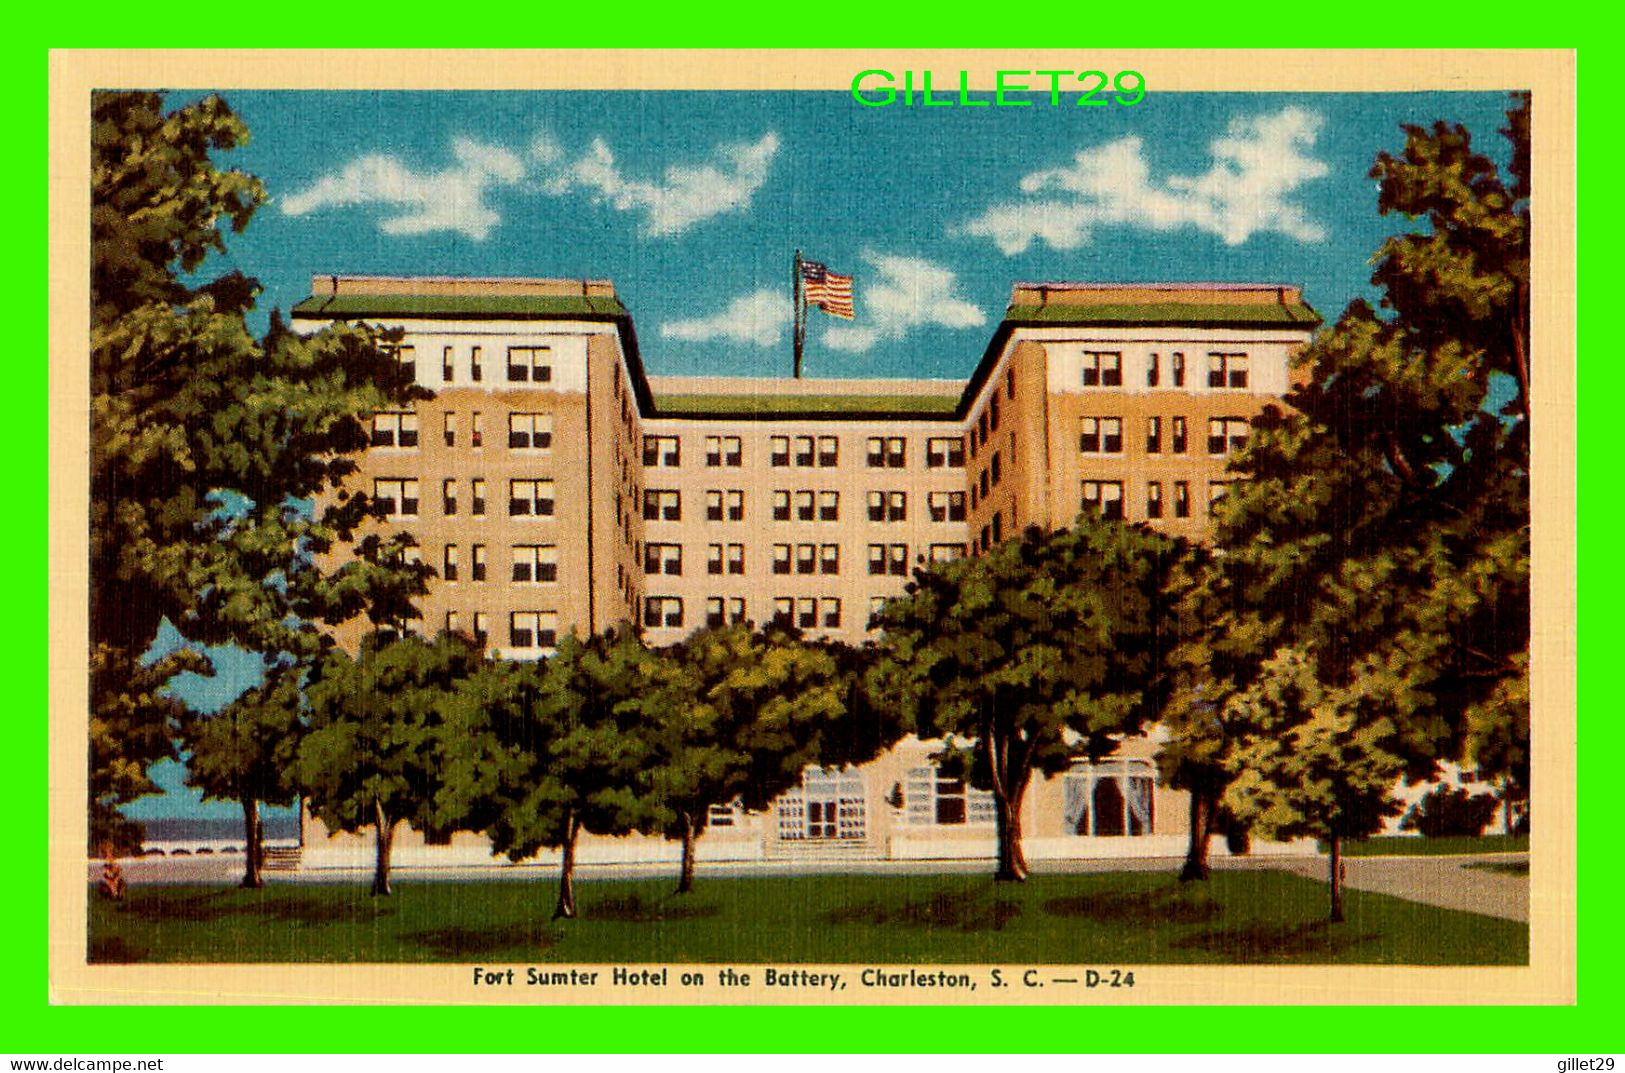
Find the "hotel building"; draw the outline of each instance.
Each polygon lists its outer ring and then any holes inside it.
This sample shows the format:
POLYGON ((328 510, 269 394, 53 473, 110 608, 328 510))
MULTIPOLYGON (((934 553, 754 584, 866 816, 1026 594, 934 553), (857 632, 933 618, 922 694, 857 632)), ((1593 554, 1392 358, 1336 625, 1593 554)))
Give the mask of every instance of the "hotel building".
MULTIPOLYGON (((319 276, 291 316, 296 329, 352 319, 402 330, 395 352, 404 372, 435 394, 411 410, 380 414, 352 486, 386 503, 386 530, 407 529, 439 576, 421 603, 423 632, 470 632, 496 657, 545 657, 559 635, 636 622, 650 645, 666 645, 705 625, 784 618, 812 636, 861 642, 874 606, 902 591, 915 565, 976 554, 1027 526, 1062 527, 1087 510, 1199 539, 1229 479, 1226 457, 1244 441, 1250 418, 1288 391, 1292 356, 1321 321, 1294 286, 1222 284, 1016 284, 1009 307, 968 380, 657 377, 645 373, 631 316, 607 281, 319 276)), ((932 744, 910 739, 858 771, 809 771, 802 785, 760 816, 717 807, 699 847, 701 859, 826 857, 901 858, 992 855, 992 799, 931 769, 932 744)), ((1156 785, 1153 739, 1134 739, 1113 759, 1034 783, 1024 805, 1025 850, 1031 859, 1179 852, 1185 836, 1185 795, 1156 785)), ((645 839, 585 839, 581 859, 665 859, 677 847, 645 839)), ((306 857, 363 852, 362 840, 325 837, 316 824, 306 857)), ((483 853, 483 840, 457 836, 466 856, 483 853)))

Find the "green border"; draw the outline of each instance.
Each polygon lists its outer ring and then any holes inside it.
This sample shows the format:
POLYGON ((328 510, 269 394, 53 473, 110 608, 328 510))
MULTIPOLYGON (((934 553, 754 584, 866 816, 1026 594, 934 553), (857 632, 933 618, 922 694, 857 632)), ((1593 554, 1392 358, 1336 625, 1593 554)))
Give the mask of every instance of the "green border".
MULTIPOLYGON (((1517 1008, 1029 1009, 857 1009, 707 1008, 189 1009, 50 1007, 46 987, 46 818, 47 579, 27 569, 46 565, 44 525, 5 527, 16 612, 1 621, 13 663, 10 704, 21 743, 17 791, 7 794, 10 873, 0 886, 14 956, 4 980, 5 1052, 19 1054, 232 1052, 278 1046, 309 1052, 573 1050, 950 1051, 1354 1051, 1607 1053, 1618 1045, 1621 971, 1616 839, 1606 818, 1615 808, 1608 740, 1618 701, 1597 672, 1583 685, 1595 705, 1581 778, 1583 917, 1578 1006, 1517 1008)), ((967 5, 963 20, 937 4, 872 6, 821 22, 792 5, 750 10, 747 18, 694 17, 688 8, 620 9, 607 25, 602 11, 487 2, 474 20, 447 19, 445 5, 399 0, 389 6, 276 4, 264 9, 91 4, 60 21, 60 9, 44 8, 16 17, 8 45, 12 143, 44 144, 47 47, 405 46, 850 47, 853 41, 911 47, 1074 47, 1083 59, 1096 47, 1143 45, 1161 26, 1168 35, 1157 47, 1528 47, 1569 47, 1584 39, 1586 114, 1615 125, 1618 57, 1601 16, 1569 6, 1497 4, 1476 9, 1365 5, 1356 19, 1335 5, 1297 5, 1289 18, 1222 21, 1222 8, 1172 12, 1164 2, 1148 30, 1145 7, 1097 5, 1044 18, 1042 30, 1012 28, 1005 12, 967 5)), ((13 408, 7 434, 16 482, 44 484, 48 419, 46 335, 42 322, 19 310, 10 324, 13 394, 45 405, 13 408)), ((1603 349, 1588 368, 1589 415, 1617 422, 1611 403, 1624 387, 1616 354, 1603 349)), ((1587 549, 1612 550, 1624 510, 1611 480, 1588 514, 1587 549)), ((48 234, 43 243, 11 260, 13 295, 36 294, 47 309, 48 234)), ((1617 638, 1618 583, 1611 572, 1584 609, 1588 638, 1617 638)), ((4 173, 14 206, 32 202, 45 161, 34 172, 16 162, 4 173)), ((1614 178, 1617 139, 1600 135, 1587 145, 1588 174, 1614 178)), ((1593 232, 1584 250, 1593 268, 1613 267, 1616 246, 1593 232)), ((1619 448, 1587 424, 1599 451, 1619 448)))

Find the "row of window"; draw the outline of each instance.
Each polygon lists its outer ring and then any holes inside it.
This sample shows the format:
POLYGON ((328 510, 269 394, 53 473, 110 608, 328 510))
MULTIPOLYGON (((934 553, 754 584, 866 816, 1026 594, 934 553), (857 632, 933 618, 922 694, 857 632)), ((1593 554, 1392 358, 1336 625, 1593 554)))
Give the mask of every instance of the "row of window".
MULTIPOLYGON (((375 448, 417 448, 420 442, 420 419, 416 411, 388 411, 375 414, 372 421, 371 446, 375 448)), ((553 446, 554 418, 550 412, 513 412, 508 415, 507 446, 516 450, 547 450, 553 446)), ((445 446, 456 447, 459 439, 459 414, 449 411, 442 414, 442 435, 445 446)), ((469 445, 476 448, 483 446, 483 420, 481 411, 472 411, 469 415, 469 445)))
MULTIPOLYGON (((837 597, 785 597, 773 597, 771 622, 778 625, 792 625, 802 629, 839 629, 842 625, 842 600, 837 597)), ((684 598, 672 596, 649 596, 644 598, 642 621, 646 628, 683 628, 685 624, 684 598)), ((747 601, 741 597, 712 596, 705 599, 705 625, 712 628, 747 622, 747 601)), ((870 610, 876 610, 885 597, 873 597, 870 610)))
MULTIPOLYGON (((1246 352, 1209 352, 1206 386, 1211 389, 1246 389, 1249 383, 1250 359, 1246 352)), ((1123 355, 1121 351, 1084 351, 1081 362, 1081 385, 1088 387, 1121 387, 1123 383, 1123 355)), ((1169 386, 1179 388, 1187 387, 1187 365, 1185 353, 1172 352, 1167 363, 1169 386)), ((1160 353, 1150 353, 1145 366, 1145 387, 1162 387, 1164 362, 1160 353)))
MULTIPOLYGON (((543 346, 511 346, 506 349, 507 381, 518 383, 549 383, 553 377, 553 363, 552 348, 543 346)), ((379 350, 398 362, 403 379, 410 381, 417 378, 417 354, 415 345, 382 345, 379 350)), ((466 375, 470 382, 482 382, 484 371, 483 346, 472 346, 469 352, 466 375)), ((441 381, 448 384, 457 382, 456 349, 452 346, 443 346, 442 352, 441 381)))
MULTIPOLYGON (((832 522, 840 520, 840 493, 835 491, 774 490, 770 517, 775 521, 811 521, 832 522)), ((907 520, 907 493, 903 491, 877 491, 866 492, 866 518, 872 522, 899 522, 907 520)), ((682 517, 681 491, 671 489, 646 489, 643 493, 643 519, 650 521, 680 521, 682 517)), ((707 521, 743 521, 745 517, 744 494, 742 490, 705 490, 707 521)), ((934 521, 964 521, 966 517, 966 492, 927 492, 928 516, 934 521)))
MULTIPOLYGON (((1089 455, 1121 455, 1124 449, 1123 419, 1115 417, 1085 417, 1080 419, 1079 452, 1089 455)), ((1247 419, 1236 417, 1223 417, 1208 419, 1207 453, 1217 456, 1229 454, 1244 447, 1250 426, 1247 419)), ((1186 417, 1176 416, 1168 420, 1168 444, 1172 454, 1188 453, 1188 428, 1186 417)), ((1145 418, 1145 450, 1147 454, 1161 454, 1164 446, 1164 419, 1159 416, 1145 418)))
MULTIPOLYGON (((512 567, 510 576, 512 581, 524 583, 549 583, 558 581, 559 562, 557 546, 548 544, 510 545, 512 567)), ((487 545, 476 543, 469 545, 470 552, 468 580, 479 582, 487 581, 488 571, 487 545)), ((455 582, 463 579, 458 544, 446 544, 443 549, 441 577, 444 581, 455 582)))
MULTIPOLYGON (((515 479, 509 481, 508 513, 510 517, 550 518, 554 515, 556 506, 554 481, 550 479, 515 479)), ((412 478, 376 478, 374 482, 373 497, 376 505, 388 517, 399 519, 416 518, 420 511, 420 481, 412 478)), ((458 483, 454 478, 442 481, 442 513, 448 516, 458 515, 461 505, 458 483)), ((479 478, 470 479, 469 515, 479 517, 486 513, 486 480, 479 478)))
MULTIPOLYGON (((831 468, 839 465, 839 439, 834 436, 799 436, 775 435, 769 440, 769 462, 772 467, 831 468)), ((907 437, 869 437, 866 442, 866 465, 871 468, 906 468, 908 452, 907 437)), ((642 460, 646 468, 676 468, 682 465, 681 438, 676 435, 650 435, 643 436, 642 460)), ((925 464, 927 468, 962 468, 965 464, 966 451, 963 437, 929 437, 926 443, 925 464)), ((707 436, 705 440, 705 463, 708 468, 742 467, 744 456, 742 438, 737 436, 707 436)))
MULTIPOLYGON (((1085 511, 1097 513, 1105 518, 1124 518, 1123 481, 1082 481, 1082 506, 1085 511)), ((1146 487, 1146 518, 1163 519, 1165 508, 1163 481, 1149 481, 1146 487)), ((1172 481, 1172 518, 1190 518, 1190 486, 1188 481, 1172 481)), ((1213 514, 1217 504, 1226 494, 1230 481, 1209 481, 1209 514, 1213 514)))

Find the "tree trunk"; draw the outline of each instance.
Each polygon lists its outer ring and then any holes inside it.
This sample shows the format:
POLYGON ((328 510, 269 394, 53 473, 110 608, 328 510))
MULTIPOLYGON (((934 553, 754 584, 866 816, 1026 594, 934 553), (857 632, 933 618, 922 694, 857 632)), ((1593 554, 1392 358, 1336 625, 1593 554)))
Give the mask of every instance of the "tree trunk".
POLYGON ((1029 773, 1023 772, 1013 786, 1006 787, 1003 792, 995 792, 995 811, 998 842, 998 858, 995 881, 1023 882, 1029 874, 1022 847, 1022 836, 1020 812, 1029 773))
POLYGON ((1331 922, 1343 922, 1345 918, 1343 904, 1342 873, 1343 865, 1341 836, 1333 835, 1330 840, 1330 895, 1331 899, 1330 918, 1331 922))
POLYGON ((579 827, 573 812, 567 819, 565 835, 562 848, 561 871, 558 900, 553 916, 555 920, 563 918, 573 919, 577 916, 573 887, 573 872, 575 861, 575 845, 579 827))
POLYGON ((246 794, 241 800, 245 824, 245 871, 241 886, 250 889, 258 889, 264 886, 262 873, 263 857, 262 832, 257 799, 246 794))
POLYGON ((1186 859, 1179 878, 1182 882, 1209 879, 1209 845, 1217 803, 1206 793, 1199 789, 1193 789, 1190 794, 1190 832, 1186 859))
POLYGON ((693 887, 694 863, 696 832, 692 812, 685 811, 681 813, 682 829, 682 856, 679 882, 675 893, 682 894, 691 892, 693 887))
POLYGON ((371 891, 372 896, 392 896, 389 871, 390 867, 390 858, 396 821, 388 819, 381 802, 375 799, 375 844, 376 850, 375 869, 371 891))

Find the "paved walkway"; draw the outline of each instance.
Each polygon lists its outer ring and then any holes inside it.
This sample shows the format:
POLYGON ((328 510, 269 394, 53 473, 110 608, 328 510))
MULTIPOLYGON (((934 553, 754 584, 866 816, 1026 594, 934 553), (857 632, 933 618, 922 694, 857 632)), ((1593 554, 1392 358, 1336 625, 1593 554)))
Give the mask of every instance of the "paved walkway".
MULTIPOLYGON (((1529 853, 1516 853, 1450 856, 1387 857, 1346 857, 1345 885, 1350 888, 1389 895, 1425 904, 1525 922, 1529 919, 1529 877, 1467 866, 1478 863, 1528 864, 1529 853)), ((1300 858, 1262 863, 1324 882, 1329 878, 1326 858, 1300 858)))

